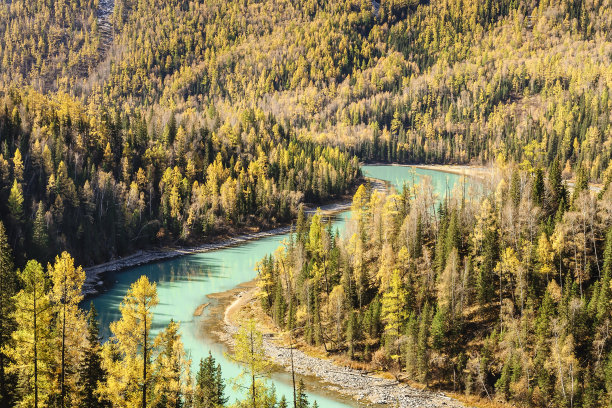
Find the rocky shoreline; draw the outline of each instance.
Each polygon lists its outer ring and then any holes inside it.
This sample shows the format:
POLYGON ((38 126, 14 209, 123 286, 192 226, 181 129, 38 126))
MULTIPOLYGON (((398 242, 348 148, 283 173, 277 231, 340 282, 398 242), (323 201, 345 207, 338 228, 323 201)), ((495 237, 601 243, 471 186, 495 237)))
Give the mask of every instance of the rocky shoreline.
MULTIPOLYGON (((289 232, 291 228, 290 225, 269 230, 253 233, 238 235, 218 242, 203 244, 198 246, 142 250, 128 256, 112 260, 108 262, 85 268, 86 278, 83 288, 83 295, 87 297, 99 293, 104 286, 104 275, 109 272, 117 272, 129 268, 134 267, 191 254, 208 252, 241 244, 245 242, 282 234, 289 232)), ((314 213, 318 208, 327 213, 335 213, 344 211, 350 208, 351 202, 343 202, 341 203, 334 203, 317 207, 310 207, 305 210, 306 214, 314 213)))
MULTIPOLYGON (((293 363, 296 374, 316 377, 329 390, 352 398, 365 405, 388 405, 405 408, 455 408, 466 407, 462 403, 451 398, 442 393, 418 389, 394 380, 382 378, 365 371, 337 365, 330 360, 313 357, 298 349, 294 348, 293 353, 293 363)), ((234 317, 244 306, 253 301, 255 289, 251 288, 238 294, 236 299, 226 308, 221 332, 216 333, 222 341, 231 346, 233 345, 233 336, 239 329, 234 317)), ((280 338, 274 333, 264 332, 264 346, 267 356, 278 365, 287 370, 291 370, 291 349, 283 344, 280 338)))
MULTIPOLYGON (((134 267, 191 254, 202 253, 234 246, 249 241, 287 233, 292 229, 290 225, 260 232, 241 234, 215 242, 195 246, 141 250, 131 255, 115 259, 105 263, 85 268, 86 278, 82 292, 85 297, 93 296, 103 290, 105 282, 104 275, 110 272, 115 272, 134 267)), ((318 209, 327 214, 336 214, 350 209, 352 201, 342 201, 319 206, 311 206, 305 207, 305 214, 314 214, 318 209)), ((386 189, 385 183, 376 179, 366 178, 374 188, 381 191, 386 189)))

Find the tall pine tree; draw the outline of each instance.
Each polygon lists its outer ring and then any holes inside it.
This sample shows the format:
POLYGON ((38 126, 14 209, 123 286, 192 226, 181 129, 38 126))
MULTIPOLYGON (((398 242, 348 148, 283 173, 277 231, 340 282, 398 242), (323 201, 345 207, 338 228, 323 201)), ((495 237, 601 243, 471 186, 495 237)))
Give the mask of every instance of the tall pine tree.
POLYGON ((14 302, 12 298, 16 292, 17 284, 17 276, 16 272, 13 268, 13 262, 10 247, 8 243, 6 232, 3 224, 0 220, 0 407, 11 406, 13 400, 14 378, 7 373, 7 369, 10 361, 3 349, 11 346, 11 336, 16 327, 13 315, 14 309, 14 302))
POLYGON ((99 383, 104 383, 106 380, 106 372, 102 367, 101 344, 101 339, 99 333, 99 324, 97 318, 98 314, 92 301, 87 318, 87 338, 83 353, 83 359, 79 371, 79 381, 78 385, 79 393, 79 406, 85 408, 101 408, 110 407, 110 403, 107 400, 100 398, 97 391, 99 383))

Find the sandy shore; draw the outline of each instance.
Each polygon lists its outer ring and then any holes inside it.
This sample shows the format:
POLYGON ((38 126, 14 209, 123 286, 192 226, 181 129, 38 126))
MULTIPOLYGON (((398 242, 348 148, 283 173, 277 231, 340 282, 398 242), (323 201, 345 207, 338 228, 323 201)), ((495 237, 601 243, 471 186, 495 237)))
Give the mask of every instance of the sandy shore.
MULTIPOLYGON (((410 408, 457 408, 466 406, 442 393, 418 389, 397 381, 374 375, 368 372, 339 365, 329 359, 312 356, 301 350, 299 346, 293 350, 293 360, 296 374, 314 377, 327 391, 349 397, 366 406, 381 405, 410 408)), ((264 336, 264 346, 266 354, 278 365, 290 372, 291 366, 291 351, 285 338, 276 332, 270 319, 262 315, 257 303, 255 282, 244 285, 241 291, 231 291, 219 297, 224 299, 225 307, 223 314, 223 324, 219 324, 217 334, 220 340, 231 346, 233 342, 233 336, 238 330, 240 322, 247 318, 255 318, 264 336)))
POLYGON ((469 177, 480 179, 485 179, 491 176, 493 172, 493 168, 486 166, 462 165, 415 165, 414 167, 422 169, 432 170, 459 175, 463 175, 469 177))

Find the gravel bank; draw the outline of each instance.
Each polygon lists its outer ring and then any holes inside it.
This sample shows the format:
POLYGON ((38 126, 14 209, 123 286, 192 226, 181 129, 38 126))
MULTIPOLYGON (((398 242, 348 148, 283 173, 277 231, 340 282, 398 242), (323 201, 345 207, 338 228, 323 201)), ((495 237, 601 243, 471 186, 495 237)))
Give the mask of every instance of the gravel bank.
MULTIPOLYGON (((416 389, 398 381, 380 378, 364 371, 338 366, 331 361, 310 356, 298 349, 293 349, 293 357, 295 370, 298 374, 317 377, 325 385, 327 389, 353 398, 358 401, 367 405, 373 404, 388 405, 395 407, 410 408, 453 408, 466 407, 463 404, 441 393, 416 389)), ((242 307, 253 299, 253 289, 238 295, 236 299, 225 311, 223 332, 217 333, 223 342, 233 345, 233 335, 238 331, 238 327, 233 320, 242 307)), ((281 344, 275 334, 265 333, 264 338, 264 345, 266 353, 276 364, 283 367, 287 370, 291 370, 291 349, 281 344)))
MULTIPOLYGON (((112 260, 106 263, 85 268, 86 276, 86 280, 83 287, 83 295, 90 296, 97 294, 104 285, 104 274, 111 272, 115 272, 129 268, 191 254, 207 252, 237 245, 249 241, 286 233, 290 231, 291 226, 286 226, 270 230, 254 233, 238 235, 222 241, 190 247, 167 248, 152 250, 141 250, 129 256, 112 260)), ((334 213, 344 211, 350 208, 351 202, 330 204, 315 208, 307 208, 305 212, 308 214, 313 213, 319 208, 324 212, 329 213, 334 213)))

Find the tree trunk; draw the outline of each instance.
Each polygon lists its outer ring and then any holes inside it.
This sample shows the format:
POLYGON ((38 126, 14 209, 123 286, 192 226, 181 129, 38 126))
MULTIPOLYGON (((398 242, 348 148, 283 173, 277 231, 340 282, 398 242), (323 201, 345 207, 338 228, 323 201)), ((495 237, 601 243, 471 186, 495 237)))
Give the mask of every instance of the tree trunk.
MULTIPOLYGON (((255 370, 252 363, 251 371, 252 381, 252 400, 253 408, 257 408, 256 405, 256 397, 255 376, 255 370)), ((250 334, 251 352, 251 357, 253 360, 254 354, 254 345, 253 334, 252 329, 250 334)))
POLYGON ((36 286, 34 283, 33 310, 33 314, 34 320, 33 318, 34 338, 34 407, 38 408, 38 383, 37 378, 38 374, 37 359, 37 317, 36 294, 36 286))
POLYGON ((297 408, 296 390, 295 381, 295 372, 294 368, 293 351, 293 346, 291 328, 290 331, 290 341, 291 361, 292 381, 293 392, 293 396, 294 408, 297 408))
POLYGON ((142 408, 146 408, 146 399, 147 377, 147 361, 148 363, 147 356, 147 328, 146 313, 143 320, 144 321, 143 342, 143 379, 142 402, 142 408))
POLYGON ((60 404, 62 408, 64 408, 65 400, 65 342, 66 320, 66 307, 65 303, 66 299, 64 297, 63 311, 62 334, 61 362, 61 400, 60 404))

